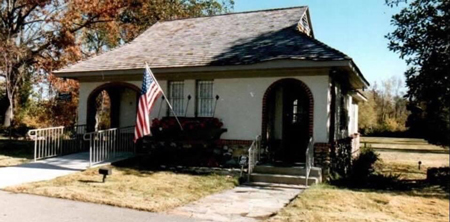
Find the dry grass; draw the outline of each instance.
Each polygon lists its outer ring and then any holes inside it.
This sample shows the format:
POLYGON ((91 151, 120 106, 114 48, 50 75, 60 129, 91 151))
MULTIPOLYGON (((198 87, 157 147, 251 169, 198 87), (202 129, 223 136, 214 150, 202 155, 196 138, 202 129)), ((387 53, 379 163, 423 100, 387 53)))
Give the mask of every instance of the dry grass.
POLYGON ((296 199, 278 215, 268 221, 270 222, 293 221, 315 221, 319 222, 326 221, 334 222, 345 221, 410 221, 418 222, 429 221, 448 221, 449 215, 449 200, 441 197, 439 193, 434 194, 431 190, 429 195, 436 195, 436 197, 431 197, 417 196, 412 193, 369 191, 359 191, 335 188, 327 185, 319 185, 307 190, 296 199))
POLYGON ((97 169, 93 169, 48 181, 37 182, 6 188, 7 191, 26 193, 48 196, 81 201, 90 202, 154 212, 161 212, 199 199, 210 194, 234 187, 237 183, 236 179, 228 176, 214 175, 200 175, 178 174, 171 172, 163 172, 139 171, 134 169, 113 167, 113 175, 109 176, 106 183, 101 183, 101 176, 98 175, 97 169))
POLYGON ((3 155, 0 155, 0 167, 5 167, 18 165, 29 162, 30 160, 26 158, 20 158, 3 155))
POLYGON ((436 167, 449 166, 450 157, 448 149, 441 147, 428 144, 424 140, 416 139, 388 138, 379 138, 379 141, 376 141, 376 138, 363 138, 363 141, 372 141, 371 146, 380 156, 382 163, 378 168, 384 173, 399 174, 401 179, 425 179, 427 169, 431 167, 436 167), (418 169, 418 162, 421 161, 421 170, 418 169), (406 144, 399 146, 398 141, 401 141, 406 144))
POLYGON ((17 165, 29 162, 33 157, 33 151, 32 142, 29 141, 13 140, 12 141, 4 139, 0 139, 0 167, 4 167, 17 165))
MULTIPOLYGON (((438 186, 420 187, 406 191, 361 190, 354 190, 339 188, 328 185, 317 185, 307 190, 297 198, 277 215, 269 220, 270 222, 293 221, 356 221, 411 221, 415 222, 430 221, 449 221, 449 194, 438 186)), ((427 144, 423 140, 391 138, 366 138, 363 140, 372 142, 385 149, 378 151, 383 161, 377 167, 384 173, 389 174, 400 175, 400 179, 407 180, 422 180, 426 178, 426 171, 427 167, 449 166, 449 158, 448 149, 427 144), (424 163, 419 171, 417 164, 419 160, 424 163), (432 152, 421 152, 424 148, 428 149, 432 152), (403 147, 399 146, 400 142, 403 147)))

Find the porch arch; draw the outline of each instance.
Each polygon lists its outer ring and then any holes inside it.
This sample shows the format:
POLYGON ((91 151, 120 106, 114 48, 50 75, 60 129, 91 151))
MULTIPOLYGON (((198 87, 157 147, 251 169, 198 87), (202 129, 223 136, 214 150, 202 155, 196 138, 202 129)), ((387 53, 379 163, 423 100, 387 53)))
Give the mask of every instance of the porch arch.
MULTIPOLYGON (((269 124, 273 124, 274 120, 270 120, 270 116, 274 115, 273 110, 269 111, 270 106, 274 106, 274 104, 268 104, 275 102, 274 97, 277 90, 279 90, 287 85, 294 86, 304 95, 304 102, 307 103, 307 110, 305 115, 307 115, 307 127, 308 137, 313 137, 314 119, 314 102, 313 95, 309 87, 302 81, 298 79, 292 78, 283 78, 272 83, 267 89, 264 94, 262 104, 262 121, 261 132, 263 145, 265 148, 268 144, 268 138, 273 135, 274 130, 269 136, 269 124)), ((306 126, 305 129, 306 132, 306 126)))
POLYGON ((111 103, 110 106, 111 106, 110 117, 111 127, 119 127, 120 117, 120 104, 121 102, 120 97, 123 90, 126 89, 133 91, 136 95, 135 103, 137 108, 137 103, 140 93, 141 89, 135 85, 125 82, 110 82, 101 85, 94 89, 89 95, 87 101, 87 116, 86 123, 88 131, 94 131, 96 119, 95 121, 95 115, 97 110, 96 105, 96 99, 99 94, 103 91, 107 92, 110 98, 111 103))

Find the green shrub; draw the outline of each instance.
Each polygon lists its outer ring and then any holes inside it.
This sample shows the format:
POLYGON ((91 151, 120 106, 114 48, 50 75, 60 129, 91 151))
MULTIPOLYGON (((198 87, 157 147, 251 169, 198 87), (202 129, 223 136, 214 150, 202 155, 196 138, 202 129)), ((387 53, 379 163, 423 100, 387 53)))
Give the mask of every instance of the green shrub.
POLYGON ((371 148, 362 148, 360 154, 353 160, 350 173, 346 176, 340 175, 333 175, 332 177, 331 184, 351 188, 365 188, 388 189, 397 189, 400 185, 398 182, 399 175, 385 175, 377 173, 375 167, 375 163, 380 160, 378 154, 371 148))
POLYGON ((371 148, 362 148, 360 153, 353 161, 351 169, 350 177, 362 179, 367 178, 371 175, 373 175, 375 171, 375 166, 374 168, 375 163, 379 160, 379 154, 378 154, 371 148))

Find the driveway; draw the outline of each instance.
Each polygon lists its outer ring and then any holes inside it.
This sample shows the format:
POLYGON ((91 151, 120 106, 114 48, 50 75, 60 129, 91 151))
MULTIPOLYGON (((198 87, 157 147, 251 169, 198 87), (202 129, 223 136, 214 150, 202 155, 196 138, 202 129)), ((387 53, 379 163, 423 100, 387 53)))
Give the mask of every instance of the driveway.
POLYGON ((96 204, 59 199, 23 194, 16 194, 0 191, 0 221, 3 222, 151 222, 156 221, 179 222, 192 222, 197 220, 189 218, 181 217, 145 212, 128 209, 96 204))

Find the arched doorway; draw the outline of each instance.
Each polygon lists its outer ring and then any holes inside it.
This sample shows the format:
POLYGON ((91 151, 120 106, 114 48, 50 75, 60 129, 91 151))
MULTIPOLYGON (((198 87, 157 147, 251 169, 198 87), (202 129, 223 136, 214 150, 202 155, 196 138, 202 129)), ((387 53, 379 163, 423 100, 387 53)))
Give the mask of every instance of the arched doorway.
POLYGON ((123 82, 110 82, 102 85, 93 90, 90 94, 87 101, 87 120, 86 122, 88 131, 92 131, 107 128, 121 127, 134 125, 136 118, 137 101, 140 94, 140 90, 137 86, 123 82))
POLYGON ((305 153, 309 140, 312 135, 313 123, 313 98, 310 89, 300 80, 290 78, 280 80, 274 83, 267 89, 263 99, 263 124, 262 128, 263 142, 267 145, 270 159, 273 163, 286 163, 290 164, 294 163, 305 162, 305 153))

